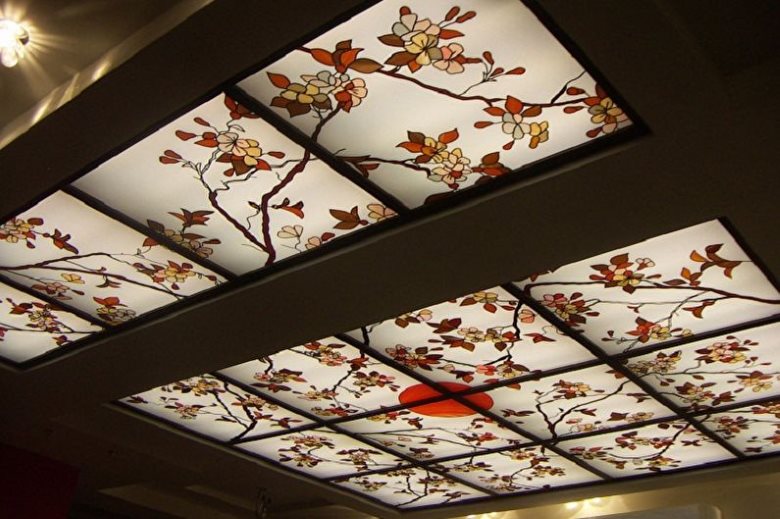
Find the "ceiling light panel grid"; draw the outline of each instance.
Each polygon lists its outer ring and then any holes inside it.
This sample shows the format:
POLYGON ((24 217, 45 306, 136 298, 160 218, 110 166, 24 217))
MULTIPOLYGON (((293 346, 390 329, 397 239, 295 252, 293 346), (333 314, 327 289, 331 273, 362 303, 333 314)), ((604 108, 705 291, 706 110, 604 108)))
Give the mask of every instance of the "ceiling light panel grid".
MULTIPOLYGON (((217 284, 222 291, 251 282, 298 259, 303 261, 376 232, 414 220, 552 167, 551 157, 579 159, 642 134, 645 127, 577 49, 560 42, 555 29, 533 5, 516 0, 433 2, 368 2, 365 10, 342 24, 323 28, 324 33, 273 63, 250 70, 239 84, 228 82, 146 134, 116 150, 56 192, 41 198, 0 225, 0 273, 29 297, 47 297, 64 311, 85 317, 113 332, 169 312, 172 304, 212 297, 217 284), (509 35, 497 44, 495 33, 509 35)), ((89 342, 75 333, 48 349, 28 346, 15 333, 7 336, 0 358, 20 368, 51 360, 68 345, 89 342)), ((553 362, 555 355, 541 356, 540 367, 553 362)))
POLYGON ((396 507, 413 509, 657 474, 736 461, 776 452, 780 425, 780 374, 775 353, 780 339, 780 293, 754 257, 722 221, 716 220, 677 231, 517 282, 483 290, 229 368, 124 399, 119 405, 148 415, 150 409, 167 408, 163 421, 179 426, 204 414, 210 428, 215 414, 229 423, 222 438, 210 433, 212 441, 256 455, 262 460, 396 507), (208 387, 212 378, 235 387, 232 397, 274 406, 298 418, 282 422, 269 410, 256 412, 251 433, 243 433, 244 414, 224 417, 224 394, 218 389, 204 389, 185 411, 166 400, 193 386, 208 387), (742 320, 722 320, 731 308, 740 308, 742 320), (332 434, 352 445, 338 446, 332 434))

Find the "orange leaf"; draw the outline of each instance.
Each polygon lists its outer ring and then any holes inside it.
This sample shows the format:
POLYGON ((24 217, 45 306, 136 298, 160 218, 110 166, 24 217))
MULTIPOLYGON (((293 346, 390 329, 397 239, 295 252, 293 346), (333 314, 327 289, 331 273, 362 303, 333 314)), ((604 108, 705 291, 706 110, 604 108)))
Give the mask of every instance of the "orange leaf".
POLYGON ((507 111, 513 114, 519 114, 523 107, 523 102, 511 96, 507 96, 507 99, 505 103, 505 107, 507 111))
POLYGON ((459 136, 457 128, 447 132, 445 132, 439 135, 438 140, 443 143, 447 144, 452 142, 456 140, 459 136))
POLYGON ((331 53, 323 49, 312 49, 310 52, 313 58, 317 61, 321 63, 326 65, 333 66, 334 64, 333 58, 331 53))
POLYGON ((267 74, 271 83, 275 86, 279 88, 287 88, 288 85, 289 87, 290 81, 285 75, 268 72, 267 74))
POLYGON ((692 251, 690 255, 690 259, 694 261, 703 263, 708 261, 706 257, 701 256, 695 249, 694 251, 692 251))
POLYGON ((454 30, 448 29, 441 29, 439 36, 440 39, 451 39, 463 36, 463 33, 454 30))
POLYGON ((506 75, 521 75, 525 73, 526 69, 523 67, 516 67, 506 72, 506 75))
POLYGON ((491 106, 492 107, 485 108, 484 111, 491 115, 501 117, 504 115, 505 111, 499 107, 495 107, 491 106))
POLYGON ((474 127, 477 128, 484 128, 492 125, 496 123, 494 123, 489 121, 478 121, 474 123, 474 127))

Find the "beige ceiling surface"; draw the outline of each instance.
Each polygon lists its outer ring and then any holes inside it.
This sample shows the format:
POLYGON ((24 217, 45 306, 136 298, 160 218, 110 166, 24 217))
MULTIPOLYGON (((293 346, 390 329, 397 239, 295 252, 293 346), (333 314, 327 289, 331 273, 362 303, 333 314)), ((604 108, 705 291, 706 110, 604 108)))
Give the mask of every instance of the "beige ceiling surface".
MULTIPOLYGON (((777 121, 780 117, 778 55, 763 48, 754 64, 728 76, 698 41, 697 28, 667 2, 546 0, 541 3, 647 121, 653 134, 621 150, 535 182, 511 188, 438 217, 433 217, 276 276, 155 324, 119 335, 50 365, 22 374, 0 370, 0 406, 11 419, 0 422, 0 441, 24 446, 82 467, 81 501, 120 510, 116 491, 111 497, 99 490, 148 484, 147 503, 126 514, 135 517, 171 517, 164 511, 151 512, 147 504, 173 485, 179 491, 193 485, 208 486, 251 502, 259 485, 269 487, 278 509, 315 518, 326 502, 358 506, 355 499, 270 471, 248 461, 101 406, 104 402, 182 377, 245 361, 249 358, 386 317, 719 216, 728 216, 776 275, 780 270, 778 235, 777 121)), ((278 4, 219 1, 209 5, 1 151, 4 187, 0 201, 0 214, 8 213, 177 110, 220 83, 359 2, 308 0, 278 4), (45 156, 37 151, 42 141, 49 143, 45 156)), ((558 502, 588 494, 583 491, 500 501, 499 508, 558 502)), ((675 477, 634 484, 634 489, 673 484, 675 477)), ((777 461, 755 465, 755 471, 776 471, 777 461)), ((426 512, 413 515, 443 517, 448 513, 426 512)), ((717 477, 737 477, 739 467, 717 477)))

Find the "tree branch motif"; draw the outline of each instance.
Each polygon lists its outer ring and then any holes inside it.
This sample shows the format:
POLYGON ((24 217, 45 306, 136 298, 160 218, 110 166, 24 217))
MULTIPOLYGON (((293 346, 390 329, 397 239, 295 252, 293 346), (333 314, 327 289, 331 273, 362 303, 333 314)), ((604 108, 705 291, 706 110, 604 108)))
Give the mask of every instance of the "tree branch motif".
MULTIPOLYGON (((308 210, 304 200, 293 201, 288 197, 276 203, 278 196, 301 174, 305 172, 308 164, 315 159, 307 150, 300 159, 289 159, 283 151, 266 151, 262 147, 260 138, 244 137, 245 129, 239 122, 243 119, 255 119, 259 117, 227 95, 223 100, 231 118, 223 125, 218 126, 200 117, 193 118, 195 124, 207 128, 199 133, 177 129, 175 134, 180 140, 213 150, 206 162, 196 162, 171 149, 165 150, 158 160, 163 164, 179 166, 192 172, 196 181, 204 192, 205 200, 212 210, 192 210, 182 209, 181 213, 168 212, 184 223, 182 231, 173 230, 154 220, 148 220, 148 226, 205 257, 214 253, 221 240, 214 238, 208 239, 202 234, 193 232, 188 228, 196 225, 208 228, 210 217, 215 212, 234 230, 263 256, 266 266, 277 261, 279 254, 276 238, 282 239, 281 245, 300 252, 318 247, 336 236, 335 232, 329 231, 304 238, 304 225, 285 225, 273 236, 270 227, 275 214, 286 213, 304 221, 308 210), (247 206, 254 211, 247 216, 238 215, 239 208, 223 206, 222 197, 240 186, 248 195, 247 206), (257 195, 249 195, 250 180, 268 179, 268 175, 274 175, 277 181, 257 195), (229 165, 220 173, 214 169, 220 164, 229 165), (259 230, 253 223, 253 219, 260 219, 259 230), (289 246, 286 240, 295 240, 297 245, 289 246)), ((368 225, 370 220, 377 221, 394 216, 393 211, 378 203, 367 204, 367 218, 360 216, 346 221, 338 216, 342 213, 349 213, 337 208, 330 209, 330 213, 336 220, 332 229, 344 231, 368 225)), ((321 129, 339 113, 338 109, 320 117, 311 138, 316 141, 321 129)), ((359 210, 356 206, 353 210, 357 216, 359 210)))
POLYGON ((590 319, 599 319, 601 309, 609 306, 623 308, 636 315, 633 329, 609 330, 601 341, 621 346, 624 351, 629 351, 653 341, 658 342, 693 335, 692 329, 675 326, 675 321, 683 315, 699 320, 705 319, 706 312, 713 307, 731 301, 745 301, 780 308, 780 299, 763 297, 738 292, 717 285, 716 270, 721 272, 726 282, 731 281, 733 271, 750 261, 726 259, 719 254, 722 244, 710 244, 705 247, 703 254, 694 249, 688 256, 695 266, 681 266, 679 276, 664 280, 661 273, 646 272, 656 266, 651 258, 631 258, 627 252, 613 256, 607 264, 592 265, 591 269, 595 272, 586 279, 572 281, 538 280, 549 276, 545 274, 536 275, 523 282, 523 290, 530 295, 534 289, 542 287, 577 287, 583 291, 543 293, 537 300, 567 324, 575 328, 586 328, 590 319), (593 296, 590 287, 598 287, 628 294, 633 300, 614 300, 593 296), (651 319, 642 316, 646 308, 668 307, 663 317, 651 319), (703 284, 703 277, 706 272, 710 272, 708 285, 703 284))
MULTIPOLYGON (((333 50, 302 46, 298 50, 309 55, 315 62, 328 68, 316 73, 302 73, 299 81, 273 71, 266 72, 270 83, 281 91, 269 101, 271 106, 284 110, 290 118, 311 114, 320 119, 338 109, 347 113, 367 103, 370 81, 361 76, 380 76, 459 103, 479 102, 490 116, 498 117, 499 121, 474 121, 473 126, 480 130, 498 123, 503 134, 511 138, 502 148, 508 152, 518 140, 526 140, 531 151, 549 139, 549 122, 541 119, 544 113, 554 110, 573 115, 584 109, 595 126, 585 134, 590 138, 612 133, 630 124, 628 117, 599 85, 590 93, 573 84, 585 75, 584 71, 566 82, 557 93, 551 93, 551 101, 521 100, 508 93, 500 97, 488 97, 471 92, 486 84, 500 82, 503 78, 522 76, 527 72, 523 66, 498 66, 491 51, 485 50, 479 57, 467 56, 459 39, 465 34, 449 27, 466 24, 478 15, 473 10, 448 18, 454 12, 461 12, 456 5, 437 23, 420 16, 404 5, 400 10, 398 22, 391 23, 391 32, 376 37, 393 54, 377 59, 359 56, 365 49, 353 46, 352 40, 340 41, 333 50), (465 74, 476 76, 474 82, 461 92, 455 92, 441 85, 429 83, 414 76, 422 68, 437 69, 442 76, 465 74)), ((352 152, 342 157, 356 167, 366 176, 383 164, 394 164, 426 175, 427 180, 440 183, 451 191, 459 189, 470 178, 478 183, 510 171, 501 163, 499 150, 484 155, 479 163, 459 148, 449 149, 447 145, 456 140, 458 133, 457 128, 443 133, 437 139, 409 129, 407 141, 397 145, 417 154, 413 162, 352 152)), ((437 199, 445 192, 428 196, 427 203, 437 199)))
POLYGON ((734 402, 739 396, 745 397, 745 391, 756 394, 772 390, 776 382, 780 382, 780 369, 774 367, 772 361, 762 361, 756 350, 761 353, 760 343, 749 338, 740 339, 737 335, 727 335, 695 350, 691 347, 671 351, 667 350, 626 361, 629 369, 659 388, 661 394, 682 402, 687 409, 696 411, 734 402))
POLYGON ((684 453, 685 449, 697 448, 714 441, 700 433, 685 422, 666 422, 649 428, 630 431, 622 433, 614 438, 611 444, 588 447, 575 447, 569 448, 570 452, 587 461, 592 460, 598 460, 609 464, 619 471, 627 470, 657 472, 679 468, 685 465, 684 453), (650 436, 653 427, 669 432, 670 434, 655 436, 650 436), (673 449, 681 457, 667 456, 668 452, 673 449), (693 439, 684 439, 688 435, 693 439))

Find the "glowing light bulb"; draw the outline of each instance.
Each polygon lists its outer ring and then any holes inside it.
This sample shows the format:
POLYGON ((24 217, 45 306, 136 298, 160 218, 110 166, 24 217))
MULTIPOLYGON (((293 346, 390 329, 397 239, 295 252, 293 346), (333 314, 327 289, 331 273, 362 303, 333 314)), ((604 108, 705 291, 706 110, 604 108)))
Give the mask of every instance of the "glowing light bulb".
POLYGON ((577 502, 569 502, 564 505, 565 509, 570 510, 574 510, 578 508, 579 507, 579 503, 577 502))
POLYGON ((598 497, 587 500, 589 501, 588 502, 588 503, 596 506, 600 506, 602 503, 602 498, 598 497))
POLYGON ((0 19, 0 62, 7 67, 14 67, 25 54, 24 47, 29 41, 29 33, 23 26, 13 21, 6 19, 0 19))

